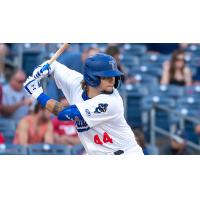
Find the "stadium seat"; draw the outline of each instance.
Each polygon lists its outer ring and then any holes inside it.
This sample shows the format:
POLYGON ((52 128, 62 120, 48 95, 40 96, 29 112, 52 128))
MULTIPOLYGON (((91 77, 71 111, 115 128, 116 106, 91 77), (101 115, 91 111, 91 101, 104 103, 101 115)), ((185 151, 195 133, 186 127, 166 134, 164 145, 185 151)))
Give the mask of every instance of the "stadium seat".
POLYGON ((139 82, 140 85, 150 85, 148 84, 154 85, 158 85, 159 83, 158 78, 155 76, 150 75, 146 74, 140 73, 135 74, 131 73, 133 75, 134 79, 138 81, 137 86, 139 82))
POLYGON ((49 77, 50 78, 46 79, 46 83, 47 83, 45 90, 46 94, 53 99, 58 100, 59 100, 59 90, 56 85, 55 81, 51 78, 49 77))
POLYGON ((0 118, 0 132, 2 132, 5 139, 5 142, 8 143, 12 143, 15 135, 15 129, 16 131, 15 122, 13 121, 11 121, 4 118, 0 118))
POLYGON ((144 74, 151 75, 158 78, 159 79, 160 79, 162 72, 162 68, 149 67, 149 66, 142 65, 142 66, 137 67, 133 67, 131 71, 132 74, 140 74, 140 73, 144 74))
POLYGON ((128 87, 128 85, 127 84, 127 89, 126 93, 127 97, 127 106, 126 104, 127 112, 127 120, 129 124, 130 125, 136 127, 140 127, 141 125, 141 111, 140 102, 143 97, 147 95, 148 95, 148 91, 146 87, 141 85, 132 85, 132 87, 128 87))
POLYGON ((10 144, 1 144, 0 147, 0 155, 25 155, 27 154, 27 150, 26 147, 20 145, 10 144))
POLYGON ((124 68, 131 69, 135 66, 138 66, 139 62, 139 58, 135 56, 134 57, 131 53, 131 55, 127 54, 122 54, 121 57, 121 63, 126 67, 124 68))
POLYGON ((189 96, 184 96, 179 98, 178 100, 177 98, 177 106, 181 108, 182 108, 186 107, 185 108, 190 110, 191 109, 199 110, 200 112, 200 98, 195 97, 197 96, 189 95, 191 96, 187 95, 189 96))
POLYGON ((191 95, 197 97, 197 98, 200 97, 200 85, 195 85, 191 86, 188 86, 184 87, 184 95, 190 96, 191 95))
POLYGON ((140 44, 126 44, 123 46, 124 52, 124 54, 127 54, 140 57, 141 56, 146 53, 147 50, 146 45, 140 44))
POLYGON ((159 85, 153 86, 155 85, 150 85, 149 89, 149 93, 153 95, 163 96, 172 98, 176 99, 183 96, 184 94, 184 87, 179 86, 175 85, 159 85))
MULTIPOLYGON (((195 129, 196 123, 194 123, 186 119, 185 121, 184 119, 184 130, 183 130, 185 137, 185 139, 196 144, 199 144, 199 136, 195 133, 195 129)), ((185 105, 181 104, 183 105, 178 105, 176 109, 174 109, 178 112, 176 113, 180 113, 184 116, 193 117, 199 118, 200 111, 195 108, 195 106, 193 107, 189 105, 185 105)), ((174 121, 179 129, 183 128, 181 127, 180 126, 180 121, 181 119, 179 115, 177 116, 172 116, 174 121)))
POLYGON ((141 58, 140 63, 142 65, 146 63, 147 65, 148 63, 151 64, 149 63, 154 64, 161 64, 167 60, 171 59, 170 58, 170 56, 162 54, 152 53, 148 53, 144 54, 141 58))
MULTIPOLYGON (((161 105, 167 108, 174 108, 176 105, 176 103, 174 99, 165 96, 159 95, 161 96, 155 95, 156 96, 151 95, 151 96, 142 97, 144 98, 141 101, 141 105, 140 105, 142 113, 142 125, 146 140, 149 141, 150 139, 150 121, 151 123, 150 111, 153 107, 153 105, 161 105)), ((156 122, 156 126, 165 130, 167 130, 169 131, 170 126, 172 122, 171 119, 171 114, 167 112, 162 110, 163 109, 156 108, 156 114, 155 118, 156 122)))
POLYGON ((22 53, 22 63, 23 69, 28 76, 31 75, 32 75, 32 73, 34 69, 34 67, 35 67, 42 63, 43 61, 44 63, 44 55, 42 51, 41 52, 41 48, 40 50, 27 50, 22 53))
POLYGON ((196 54, 200 53, 200 45, 196 44, 190 44, 185 50, 186 52, 190 52, 194 54, 196 54))
POLYGON ((70 155, 70 149, 65 145, 49 144, 32 144, 34 145, 29 145, 28 148, 28 154, 31 155, 70 155))
POLYGON ((72 156, 73 155, 82 155, 83 154, 85 150, 82 144, 78 144, 73 146, 72 146, 70 150, 72 156))

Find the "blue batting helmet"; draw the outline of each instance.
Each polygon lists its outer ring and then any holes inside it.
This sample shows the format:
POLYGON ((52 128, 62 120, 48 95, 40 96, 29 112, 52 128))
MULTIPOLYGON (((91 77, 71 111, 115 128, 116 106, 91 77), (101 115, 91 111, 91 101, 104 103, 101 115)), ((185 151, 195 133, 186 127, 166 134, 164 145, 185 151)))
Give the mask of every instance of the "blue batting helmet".
POLYGON ((116 79, 114 87, 117 88, 119 83, 119 80, 122 74, 117 68, 117 64, 115 59, 111 56, 106 54, 101 53, 97 53, 99 54, 96 54, 87 58, 85 62, 84 71, 84 79, 89 86, 96 87, 100 84, 100 78, 103 77, 116 77, 116 79))

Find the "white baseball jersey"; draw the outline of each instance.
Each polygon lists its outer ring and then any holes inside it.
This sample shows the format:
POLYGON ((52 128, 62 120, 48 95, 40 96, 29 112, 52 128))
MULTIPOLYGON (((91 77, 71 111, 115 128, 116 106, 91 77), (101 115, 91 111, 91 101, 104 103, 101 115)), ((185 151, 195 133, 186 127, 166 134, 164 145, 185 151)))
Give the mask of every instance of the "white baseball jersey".
POLYGON ((83 95, 83 90, 81 87, 81 82, 83 79, 83 75, 73 70, 72 70, 56 61, 52 64, 55 69, 54 74, 53 74, 57 87, 62 90, 64 94, 70 105, 76 105, 80 112, 84 120, 79 120, 75 122, 79 137, 82 143, 88 154, 98 155, 99 154, 103 155, 108 154, 115 154, 113 153, 120 150, 124 151, 124 154, 132 154, 143 155, 142 149, 137 143, 135 139, 134 135, 131 129, 127 123, 124 117, 124 111, 123 102, 121 97, 115 88, 113 94, 101 94, 95 97, 90 99, 84 100, 83 95))

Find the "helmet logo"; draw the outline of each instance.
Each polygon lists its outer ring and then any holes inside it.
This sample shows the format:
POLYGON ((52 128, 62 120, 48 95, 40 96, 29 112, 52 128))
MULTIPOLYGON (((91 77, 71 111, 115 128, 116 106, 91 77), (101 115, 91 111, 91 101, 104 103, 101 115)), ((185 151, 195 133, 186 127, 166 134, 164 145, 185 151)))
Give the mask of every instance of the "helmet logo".
POLYGON ((116 68, 116 62, 114 60, 110 60, 109 63, 112 67, 113 70, 116 70, 117 66, 116 68))

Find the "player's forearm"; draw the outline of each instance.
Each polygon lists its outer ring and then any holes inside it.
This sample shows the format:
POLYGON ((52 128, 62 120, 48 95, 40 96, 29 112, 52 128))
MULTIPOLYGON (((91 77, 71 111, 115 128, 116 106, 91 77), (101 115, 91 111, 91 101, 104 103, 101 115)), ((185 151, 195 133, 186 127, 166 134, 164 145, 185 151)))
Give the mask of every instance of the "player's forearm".
POLYGON ((45 108, 50 112, 57 116, 59 112, 63 110, 64 108, 63 104, 55 100, 51 99, 49 100, 48 100, 46 105, 45 108))
POLYGON ((64 106, 62 103, 58 102, 57 101, 52 99, 48 96, 42 92, 37 98, 38 102, 42 105, 43 108, 45 108, 49 111, 57 116, 59 120, 64 120, 71 121, 75 120, 76 117, 80 119, 83 119, 81 114, 76 106, 77 105, 64 106))
POLYGON ((40 104, 50 112, 57 116, 59 112, 63 110, 64 108, 63 104, 55 100, 50 98, 50 97, 43 93, 41 93, 38 97, 37 99, 40 104))

